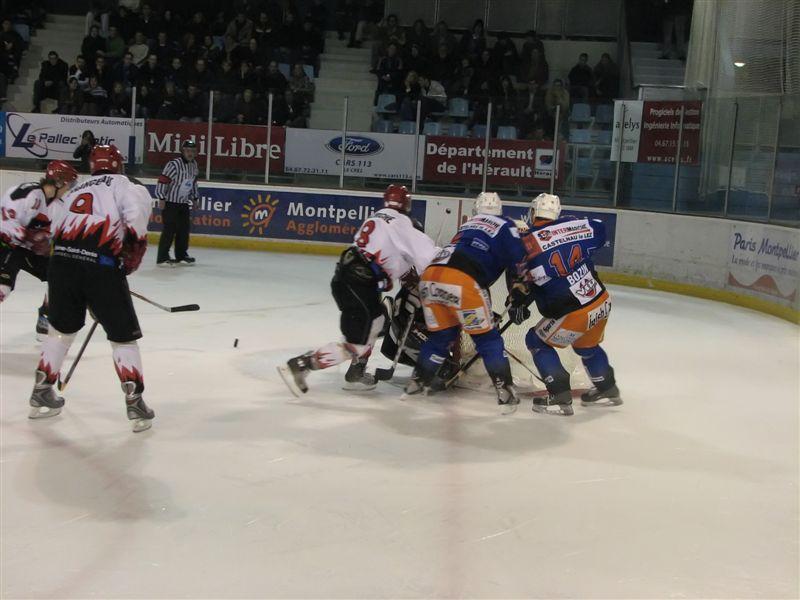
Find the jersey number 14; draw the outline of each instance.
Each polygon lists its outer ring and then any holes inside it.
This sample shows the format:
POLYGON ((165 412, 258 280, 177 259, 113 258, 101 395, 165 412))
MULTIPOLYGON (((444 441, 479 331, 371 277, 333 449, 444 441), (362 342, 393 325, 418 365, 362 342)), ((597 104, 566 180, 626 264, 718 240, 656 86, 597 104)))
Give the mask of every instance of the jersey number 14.
POLYGON ((559 276, 565 277, 574 270, 575 266, 583 261, 582 250, 580 244, 575 244, 570 247, 568 259, 565 263, 563 254, 561 250, 557 249, 552 252, 549 257, 549 265, 555 269, 559 276))

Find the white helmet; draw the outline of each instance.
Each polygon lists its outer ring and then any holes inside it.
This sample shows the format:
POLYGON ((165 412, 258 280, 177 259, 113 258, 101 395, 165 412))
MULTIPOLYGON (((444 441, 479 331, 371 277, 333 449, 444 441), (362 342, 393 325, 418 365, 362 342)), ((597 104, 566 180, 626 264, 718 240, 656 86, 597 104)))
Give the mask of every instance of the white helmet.
POLYGON ((498 194, 493 192, 482 192, 477 197, 473 210, 473 216, 479 214, 486 214, 498 216, 502 216, 502 203, 498 194))
POLYGON ((540 218, 553 220, 558 219, 561 212, 561 207, 560 198, 556 195, 545 193, 541 193, 533 200, 530 212, 530 219, 532 223, 535 218, 540 218))

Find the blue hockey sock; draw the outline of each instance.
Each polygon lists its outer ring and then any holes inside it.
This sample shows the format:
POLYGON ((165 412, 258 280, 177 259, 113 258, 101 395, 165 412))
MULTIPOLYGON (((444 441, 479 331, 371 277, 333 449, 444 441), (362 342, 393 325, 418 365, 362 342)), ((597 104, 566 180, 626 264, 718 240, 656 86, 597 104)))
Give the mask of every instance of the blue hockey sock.
POLYGON ((595 385, 599 388, 605 383, 613 386, 613 370, 611 369, 607 355, 600 345, 588 348, 574 348, 574 351, 580 356, 585 367, 595 385))
POLYGON ((418 372, 424 381, 428 381, 433 378, 448 356, 450 344, 458 338, 460 327, 452 327, 443 330, 429 333, 427 339, 421 347, 418 362, 418 372))
POLYGON ((538 370, 548 389, 551 393, 555 393, 569 389, 569 374, 563 366, 555 349, 547 344, 536 334, 535 330, 531 329, 525 337, 526 345, 532 354, 533 360, 538 370))
POLYGON ((508 359, 505 355, 503 341, 499 332, 496 328, 486 333, 471 336, 477 351, 484 363, 486 369, 493 381, 502 380, 503 383, 511 384, 511 376, 510 365, 508 359))

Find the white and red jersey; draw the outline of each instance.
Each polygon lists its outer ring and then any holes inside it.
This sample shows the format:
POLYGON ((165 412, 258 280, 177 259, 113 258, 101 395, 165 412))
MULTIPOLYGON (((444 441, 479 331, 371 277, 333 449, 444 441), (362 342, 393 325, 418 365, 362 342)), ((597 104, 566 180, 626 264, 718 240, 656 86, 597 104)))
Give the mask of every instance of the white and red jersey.
POLYGON ((51 226, 53 219, 53 215, 60 212, 59 207, 63 204, 61 200, 55 198, 48 201, 40 184, 32 182, 21 184, 6 191, 0 199, 0 241, 6 244, 31 250, 43 255, 49 254, 49 245, 41 243, 43 239, 47 240, 52 234, 51 226))
POLYGON ((146 188, 121 174, 100 174, 92 177, 72 189, 64 198, 61 213, 54 222, 54 255, 103 264, 108 264, 119 256, 126 238, 137 240, 145 239, 152 208, 152 200, 146 188))
POLYGON ((379 266, 388 277, 394 280, 401 279, 414 267, 419 275, 426 269, 439 249, 427 235, 415 228, 411 219, 405 214, 390 208, 383 208, 375 213, 363 223, 354 240, 354 244, 368 260, 379 266))

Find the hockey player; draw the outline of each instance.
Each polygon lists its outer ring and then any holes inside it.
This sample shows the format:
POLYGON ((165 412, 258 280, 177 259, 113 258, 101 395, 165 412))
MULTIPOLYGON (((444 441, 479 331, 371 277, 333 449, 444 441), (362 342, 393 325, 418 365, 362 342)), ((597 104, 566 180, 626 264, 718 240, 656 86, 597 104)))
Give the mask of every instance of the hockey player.
MULTIPOLYGON (((6 191, 0 199, 0 302, 4 301, 15 287, 16 278, 20 270, 26 271, 41 281, 46 281, 52 231, 51 226, 52 216, 64 196, 77 181, 77 172, 71 165, 63 161, 56 160, 49 163, 42 179, 38 182, 23 183, 6 191)), ((48 331, 47 310, 47 296, 40 308, 36 327, 37 335, 46 335, 48 331)))
POLYGON ((410 394, 439 391, 445 387, 446 381, 439 371, 449 354, 451 345, 457 342, 462 328, 470 335, 495 387, 499 404, 512 411, 519 404, 502 338, 494 322, 489 290, 492 284, 508 269, 514 274, 526 255, 514 220, 502 216, 502 204, 498 194, 485 191, 478 196, 473 211, 473 217, 461 226, 451 244, 442 250, 422 276, 420 290, 425 319, 429 335, 421 350, 418 367, 405 392, 410 394))
POLYGON ((138 269, 146 249, 146 233, 151 211, 151 198, 145 187, 132 181, 122 174, 124 169, 123 157, 115 146, 94 146, 89 157, 91 177, 71 190, 64 198, 62 213, 54 219, 53 251, 48 271, 48 286, 50 302, 50 331, 43 344, 30 401, 32 419, 58 415, 65 401, 52 389, 58 379, 60 368, 77 332, 84 326, 87 308, 104 329, 111 344, 114 365, 124 390, 127 415, 133 423, 133 432, 150 429, 154 415, 142 398, 144 388, 142 362, 136 340, 142 336, 125 277, 138 269))
MULTIPOLYGON (((617 405, 623 403, 607 355, 600 346, 611 308, 610 296, 596 273, 591 257, 592 253, 603 246, 606 238, 605 227, 601 221, 568 216, 560 218, 561 208, 559 196, 541 193, 534 201, 531 211, 531 231, 523 238, 527 251, 526 278, 537 307, 543 317, 526 335, 526 344, 548 390, 548 397, 533 399, 533 411, 551 414, 573 415, 572 400, 569 374, 562 365, 555 349, 571 346, 580 357, 594 384, 594 388, 582 395, 582 405, 612 404, 617 405)), ((524 294, 525 290, 518 288, 516 294, 524 294)))
POLYGON ((393 281, 406 278, 424 270, 439 250, 428 236, 416 228, 408 214, 411 209, 411 196, 405 187, 392 184, 384 192, 384 206, 364 222, 355 237, 353 244, 342 253, 331 284, 332 294, 341 313, 340 326, 345 342, 332 342, 314 351, 293 358, 277 369, 293 394, 298 395, 307 392, 306 378, 309 371, 323 369, 351 360, 345 379, 345 390, 369 390, 376 386, 375 376, 366 372, 366 365, 376 339, 383 328, 385 317, 380 294, 393 288, 393 281))

